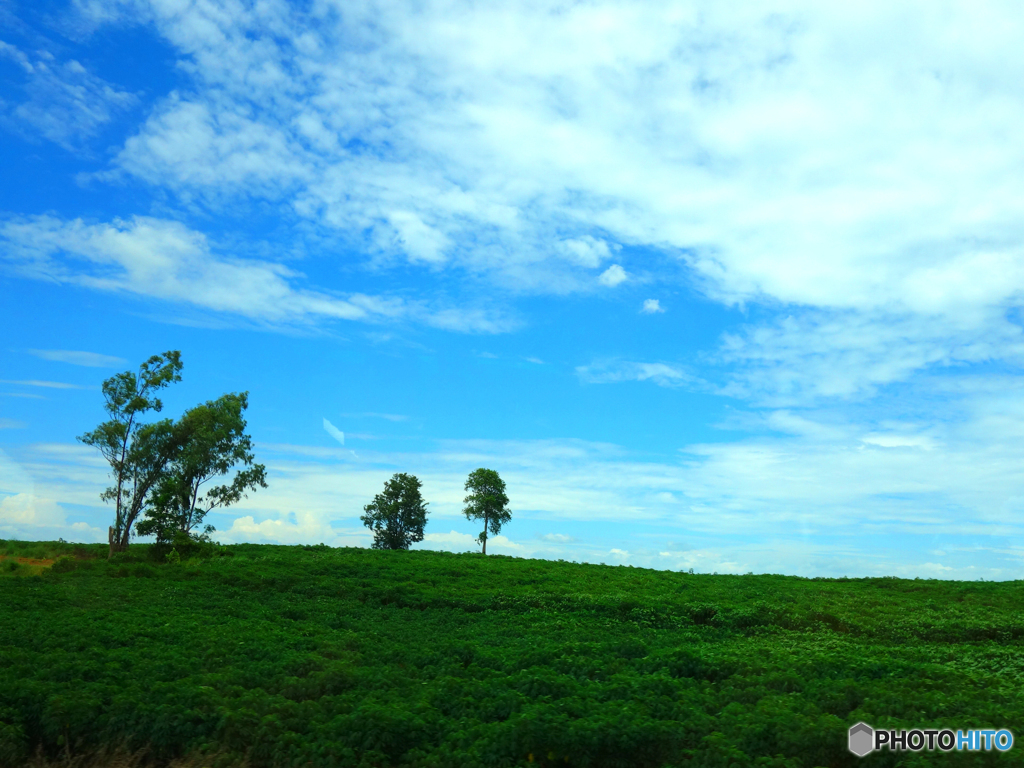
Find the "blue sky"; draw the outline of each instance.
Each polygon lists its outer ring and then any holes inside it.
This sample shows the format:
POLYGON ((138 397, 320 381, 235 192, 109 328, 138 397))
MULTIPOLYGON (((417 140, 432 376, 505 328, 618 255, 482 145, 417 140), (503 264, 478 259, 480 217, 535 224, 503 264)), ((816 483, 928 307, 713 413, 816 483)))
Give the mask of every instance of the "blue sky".
POLYGON ((460 514, 465 476, 480 465, 498 470, 507 482, 514 520, 488 550, 505 554, 698 571, 1000 579, 1024 578, 1024 420, 1020 302, 1024 279, 1024 60, 1020 11, 1010 2, 951 7, 866 2, 849 6, 688 3, 246 2, 239 0, 80 0, 52 3, 0 2, 0 536, 102 541, 112 513, 97 498, 107 479, 100 457, 74 440, 102 420, 100 382, 160 351, 182 350, 185 378, 165 396, 169 416, 228 391, 250 391, 249 426, 271 486, 213 518, 220 540, 368 546, 360 510, 397 470, 418 474, 431 510, 424 547, 469 550, 476 531, 460 514))

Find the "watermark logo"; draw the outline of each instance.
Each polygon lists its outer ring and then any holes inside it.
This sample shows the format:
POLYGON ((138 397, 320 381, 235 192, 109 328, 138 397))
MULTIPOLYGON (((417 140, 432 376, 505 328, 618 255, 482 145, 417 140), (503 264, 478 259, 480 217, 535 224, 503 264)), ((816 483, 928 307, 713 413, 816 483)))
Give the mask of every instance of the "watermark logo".
POLYGON ((993 750, 1004 752, 1012 748, 1014 741, 1013 734, 1007 729, 975 729, 955 731, 948 729, 877 730, 862 721, 850 727, 848 734, 848 749, 860 758, 874 751, 885 749, 896 751, 940 750, 944 752, 955 751, 988 751, 993 750))

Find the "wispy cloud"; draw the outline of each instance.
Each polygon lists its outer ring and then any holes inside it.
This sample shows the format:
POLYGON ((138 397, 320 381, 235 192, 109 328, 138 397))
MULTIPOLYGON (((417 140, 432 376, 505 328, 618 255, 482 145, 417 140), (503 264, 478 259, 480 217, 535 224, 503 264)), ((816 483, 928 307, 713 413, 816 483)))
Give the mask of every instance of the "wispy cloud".
POLYGON ((662 313, 666 310, 662 308, 658 299, 648 299, 643 302, 640 312, 644 314, 655 314, 662 313))
POLYGON ((39 380, 0 380, 0 383, 34 387, 48 388, 53 389, 94 389, 97 387, 77 385, 68 383, 39 380))
POLYGON ((568 543, 574 541, 573 537, 562 534, 549 533, 541 536, 543 540, 559 543, 568 543))
POLYGON ((425 304, 358 293, 338 294, 298 287, 304 276, 282 264, 232 257, 215 252, 204 235, 174 221, 140 216, 107 224, 88 224, 81 220, 64 221, 49 215, 12 219, 0 223, 0 242, 6 246, 4 257, 21 275, 80 285, 97 290, 124 293, 189 305, 270 325, 306 323, 328 320, 357 320, 379 322, 406 320, 464 332, 499 333, 514 327, 514 323, 491 311, 471 308, 432 308, 425 304))
POLYGON ((397 414, 370 412, 363 412, 361 413, 346 413, 341 415, 347 418, 378 418, 393 422, 403 422, 408 420, 408 416, 397 414))
POLYGON ((18 420, 7 418, 0 418, 0 429, 18 429, 25 428, 26 424, 23 422, 18 420))
POLYGON ((48 51, 37 51, 30 55, 9 43, 0 40, 0 57, 14 61, 22 71, 25 98, 17 104, 7 104, 0 100, 0 124, 30 140, 42 137, 69 150, 80 148, 84 140, 96 134, 100 128, 118 115, 134 107, 139 102, 136 95, 119 89, 88 71, 81 63, 75 60, 60 61, 48 51))
POLYGON ((44 360, 57 362, 61 362, 79 366, 109 368, 127 364, 127 360, 119 357, 84 351, 28 349, 30 354, 44 360))
POLYGON ((917 373, 933 370, 948 370, 991 361, 1003 361, 1019 366, 1024 364, 1024 330, 1000 309, 972 313, 958 318, 885 312, 867 313, 850 310, 839 312, 808 311, 784 315, 772 322, 747 327, 740 332, 726 334, 717 356, 718 362, 733 367, 730 384, 723 389, 723 393, 767 404, 811 404, 826 399, 866 398, 886 385, 910 380, 917 373))
POLYGON ((695 383, 695 378, 680 366, 658 362, 599 361, 589 365, 577 366, 575 371, 580 380, 585 383, 611 383, 627 381, 650 381, 661 386, 679 386, 695 383))

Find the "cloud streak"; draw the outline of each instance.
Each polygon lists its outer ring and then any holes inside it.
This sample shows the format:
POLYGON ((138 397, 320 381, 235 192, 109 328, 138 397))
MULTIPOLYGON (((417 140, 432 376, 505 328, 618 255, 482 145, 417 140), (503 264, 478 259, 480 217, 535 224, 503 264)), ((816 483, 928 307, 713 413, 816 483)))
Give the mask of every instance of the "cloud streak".
POLYGON ((338 429, 329 421, 325 418, 323 418, 323 426, 325 431, 340 444, 343 446, 345 445, 345 433, 338 429))
POLYGON ((88 367, 115 367, 127 364, 127 360, 119 357, 84 351, 28 349, 29 354, 44 360, 88 367))
POLYGON ((401 299, 371 296, 359 293, 336 294, 299 287, 304 277, 281 263, 229 257, 214 250, 205 236, 175 221, 139 216, 106 224, 90 224, 81 220, 65 221, 49 215, 24 218, 12 218, 0 223, 0 244, 4 244, 6 262, 21 275, 84 286, 92 289, 164 300, 269 325, 305 324, 335 320, 378 322, 409 320, 456 331, 498 333, 514 326, 507 320, 491 311, 468 308, 434 308, 401 299))
POLYGON ((38 380, 0 380, 0 383, 54 389, 94 389, 95 387, 84 386, 61 382, 38 380))
POLYGON ((695 378, 678 365, 656 362, 600 361, 588 365, 576 366, 575 371, 581 382, 588 384, 599 384, 632 381, 650 381, 660 386, 673 387, 697 384, 695 378))

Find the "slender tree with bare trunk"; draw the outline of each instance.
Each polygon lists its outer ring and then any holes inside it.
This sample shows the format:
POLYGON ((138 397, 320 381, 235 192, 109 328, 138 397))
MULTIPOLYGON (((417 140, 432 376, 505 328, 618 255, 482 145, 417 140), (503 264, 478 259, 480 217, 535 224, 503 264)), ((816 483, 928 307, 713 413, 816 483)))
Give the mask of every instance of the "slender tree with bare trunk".
POLYGON ((164 404, 154 393, 171 383, 180 381, 182 365, 179 351, 169 351, 152 357, 142 364, 137 372, 126 371, 103 381, 104 408, 111 417, 95 429, 80 436, 78 441, 97 448, 110 465, 114 483, 101 494, 103 501, 112 501, 115 506, 115 522, 108 530, 109 555, 127 550, 135 521, 150 502, 151 495, 164 475, 166 467, 180 448, 180 436, 169 418, 145 425, 139 418, 149 411, 160 412, 164 404))
POLYGON ((471 472, 465 484, 465 490, 472 492, 464 498, 464 513, 469 520, 483 519, 484 527, 477 539, 482 545, 482 553, 486 556, 486 546, 489 533, 496 535, 500 532, 502 526, 511 520, 511 512, 507 507, 509 500, 505 492, 505 484, 496 471, 490 469, 480 468, 471 472))

